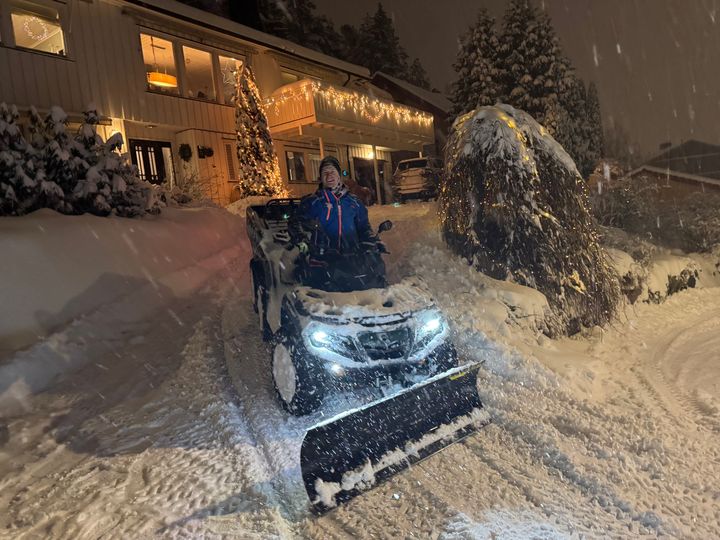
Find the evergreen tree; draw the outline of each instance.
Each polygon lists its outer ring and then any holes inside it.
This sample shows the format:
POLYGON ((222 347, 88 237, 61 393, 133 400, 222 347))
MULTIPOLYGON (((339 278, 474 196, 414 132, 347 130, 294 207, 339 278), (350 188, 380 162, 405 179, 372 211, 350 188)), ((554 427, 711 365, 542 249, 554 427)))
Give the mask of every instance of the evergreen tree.
POLYGON ((32 152, 22 134, 18 124, 18 112, 15 106, 8 107, 4 102, 0 106, 0 215, 17 214, 22 214, 26 208, 32 205, 37 184, 31 162, 28 162, 27 157, 32 152))
POLYGON ((240 184, 240 192, 242 197, 254 195, 265 195, 276 196, 283 195, 285 191, 280 175, 279 167, 268 125, 267 118, 263 109, 260 95, 250 68, 246 65, 236 75, 236 94, 235 99, 237 151, 241 177, 240 184))
POLYGON ((348 59, 352 62, 367 67, 371 73, 381 71, 399 78, 405 79, 408 70, 407 61, 409 57, 401 45, 392 20, 379 2, 378 7, 374 15, 367 14, 363 20, 358 33, 358 37, 355 47, 350 53, 348 59))
POLYGON ((457 78, 452 87, 452 116, 457 116, 472 110, 479 106, 495 104, 499 97, 499 76, 497 65, 498 40, 494 29, 495 21, 483 7, 479 13, 476 23, 460 39, 457 58, 453 66, 457 74, 457 78))
POLYGON ((99 122, 98 112, 91 105, 83 114, 84 120, 78 131, 75 148, 78 158, 78 180, 73 190, 73 197, 75 210, 80 213, 88 212, 97 215, 109 215, 112 209, 110 202, 112 190, 111 185, 112 180, 107 174, 104 167, 102 147, 104 143, 102 139, 97 133, 97 126, 99 122))
POLYGON ((76 176, 76 169, 72 152, 73 141, 67 133, 66 128, 67 116, 60 107, 53 107, 43 121, 33 107, 30 116, 30 129, 32 140, 32 145, 36 150, 30 158, 34 163, 34 168, 37 172, 36 178, 39 188, 36 204, 37 208, 50 208, 66 214, 73 213, 72 205, 65 194, 71 194, 74 188, 76 176))
POLYGON ((426 72, 419 59, 415 58, 412 64, 409 66, 406 78, 407 81, 421 88, 428 90, 430 89, 430 83, 426 72))
POLYGON ((561 96, 572 85, 572 70, 568 61, 563 55, 553 28, 547 15, 538 14, 529 0, 513 0, 506 14, 504 30, 500 40, 500 50, 498 66, 501 85, 501 94, 504 101, 527 112, 554 134, 563 114, 561 96))

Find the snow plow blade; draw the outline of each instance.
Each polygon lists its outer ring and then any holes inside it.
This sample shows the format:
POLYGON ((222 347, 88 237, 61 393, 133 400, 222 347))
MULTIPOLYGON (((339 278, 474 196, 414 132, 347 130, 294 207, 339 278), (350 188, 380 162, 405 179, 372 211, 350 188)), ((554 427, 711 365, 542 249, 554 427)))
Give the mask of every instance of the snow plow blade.
POLYGON ((479 363, 453 369, 403 390, 397 394, 377 400, 361 408, 346 412, 313 427, 305 435, 301 450, 301 466, 303 481, 314 511, 320 514, 372 487, 403 469, 470 435, 489 422, 477 392, 477 374, 479 363))

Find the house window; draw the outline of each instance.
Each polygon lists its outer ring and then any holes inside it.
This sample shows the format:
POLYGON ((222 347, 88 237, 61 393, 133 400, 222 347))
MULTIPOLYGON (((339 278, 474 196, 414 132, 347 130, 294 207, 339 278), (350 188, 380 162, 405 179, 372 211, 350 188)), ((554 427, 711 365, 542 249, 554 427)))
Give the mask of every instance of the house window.
POLYGON ((310 169, 309 174, 307 181, 311 182, 315 181, 319 179, 320 175, 319 167, 322 159, 319 154, 308 154, 309 168, 310 169))
POLYGON ((236 92, 235 87, 235 79, 236 73, 242 69, 243 64, 242 60, 225 56, 219 56, 219 61, 221 81, 222 86, 223 102, 226 104, 231 105, 236 92))
POLYGON ((188 97, 206 100, 215 100, 216 97, 213 78, 212 55, 208 52, 184 46, 182 48, 184 60, 185 72, 185 95, 188 97))
POLYGON ((286 157, 288 172, 288 180, 292 183, 302 183, 307 182, 305 171, 305 163, 304 154, 301 152, 286 151, 286 157))
POLYGON ((26 49, 65 56, 66 52, 65 42, 58 11, 51 8, 44 8, 39 7, 29 9, 13 8, 11 15, 12 28, 16 46, 26 49))
POLYGON ((148 90, 178 95, 179 93, 177 72, 172 42, 155 36, 144 34, 140 34, 143 58, 145 64, 148 90))

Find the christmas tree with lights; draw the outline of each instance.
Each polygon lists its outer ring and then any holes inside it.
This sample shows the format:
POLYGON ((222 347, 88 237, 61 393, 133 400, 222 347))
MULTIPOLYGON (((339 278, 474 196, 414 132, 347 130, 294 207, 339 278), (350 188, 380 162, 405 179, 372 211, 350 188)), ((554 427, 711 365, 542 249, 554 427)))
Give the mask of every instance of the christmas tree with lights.
POLYGON ((286 192, 281 179, 278 161, 275 153, 266 115, 263 109, 259 91, 250 68, 245 66, 236 73, 236 91, 235 100, 237 151, 240 173, 240 184, 239 189, 241 197, 256 196, 284 196, 286 192))

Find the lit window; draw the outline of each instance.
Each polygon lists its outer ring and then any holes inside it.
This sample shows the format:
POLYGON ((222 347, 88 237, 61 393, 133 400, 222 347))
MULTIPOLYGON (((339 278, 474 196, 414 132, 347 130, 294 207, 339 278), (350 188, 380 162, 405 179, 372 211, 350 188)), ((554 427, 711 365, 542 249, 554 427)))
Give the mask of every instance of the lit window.
POLYGON ((302 152, 293 152, 287 151, 286 156, 289 179, 288 177, 289 182, 297 183, 300 182, 306 182, 304 155, 302 152))
POLYGON ((222 84, 223 102, 228 105, 232 104, 232 99, 235 95, 235 74, 242 69, 243 61, 231 57, 219 56, 220 71, 222 84))
POLYGON ((144 34, 140 34, 144 64, 145 64, 147 80, 147 86, 149 90, 158 91, 166 93, 175 94, 179 93, 176 67, 172 42, 158 37, 144 34))
POLYGON ((319 154, 309 154, 308 157, 310 169, 310 173, 308 181, 314 181, 320 178, 320 173, 319 169, 322 159, 319 154))
POLYGON ((38 8, 37 10, 12 9, 11 18, 16 47, 28 49, 65 56, 65 44, 58 11, 49 8, 43 9, 38 8))
POLYGON ((296 74, 289 72, 283 71, 281 72, 281 76, 282 84, 284 85, 289 84, 295 82, 299 80, 299 76, 296 74))
POLYGON ((185 46, 182 47, 185 67, 185 74, 186 88, 185 93, 187 97, 209 100, 215 100, 215 92, 213 79, 212 58, 209 52, 203 51, 185 46))

